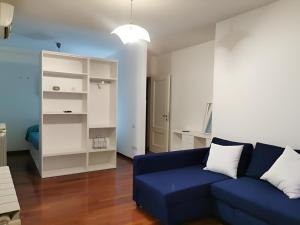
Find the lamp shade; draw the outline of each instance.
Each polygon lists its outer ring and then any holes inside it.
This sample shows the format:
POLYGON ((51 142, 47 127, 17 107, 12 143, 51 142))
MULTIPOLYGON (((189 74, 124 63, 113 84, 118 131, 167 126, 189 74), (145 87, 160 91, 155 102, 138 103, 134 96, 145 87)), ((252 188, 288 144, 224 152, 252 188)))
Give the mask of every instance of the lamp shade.
POLYGON ((132 43, 133 43, 139 40, 143 40, 149 42, 150 42, 150 37, 148 31, 142 27, 132 24, 128 24, 117 27, 115 30, 113 30, 112 34, 116 34, 120 38, 123 43, 123 44, 132 43))
POLYGON ((11 5, 7 3, 1 2, 0 3, 0 26, 7 27, 11 25, 13 18, 14 10, 14 6, 11 5))

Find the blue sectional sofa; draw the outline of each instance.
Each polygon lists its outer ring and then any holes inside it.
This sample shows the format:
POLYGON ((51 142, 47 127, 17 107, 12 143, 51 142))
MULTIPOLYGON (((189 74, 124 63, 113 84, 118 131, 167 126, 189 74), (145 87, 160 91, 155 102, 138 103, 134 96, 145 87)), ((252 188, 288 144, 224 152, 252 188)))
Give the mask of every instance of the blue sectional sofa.
MULTIPOLYGON (((133 198, 137 204, 165 224, 171 225, 211 215, 213 210, 214 202, 211 196, 211 184, 231 179, 224 175, 204 170, 208 158, 209 148, 203 149, 198 149, 166 153, 148 155, 144 156, 135 156, 134 161, 133 198)), ((248 165, 250 156, 253 149, 252 144, 232 142, 223 140, 215 137, 212 142, 216 144, 227 145, 244 145, 244 147, 238 169, 239 176, 244 173, 248 165)))
MULTIPOLYGON (((216 214, 225 221, 235 225, 300 225, 300 199, 289 199, 284 193, 277 189, 267 182, 259 179, 274 163, 277 160, 284 150, 284 148, 260 143, 257 143, 248 169, 245 176, 235 180, 234 179, 224 182, 214 183, 211 187, 212 196, 214 197, 216 206, 216 214)), ((299 173, 300 171, 290 171, 299 173)))
POLYGON ((280 191, 268 183, 259 179, 262 174, 269 169, 282 153, 284 149, 279 147, 257 143, 254 152, 252 145, 247 143, 241 143, 223 140, 215 137, 212 142, 221 145, 244 145, 242 154, 238 169, 239 179, 232 179, 224 175, 204 170, 209 154, 209 148, 198 149, 140 156, 134 157, 133 184, 133 198, 137 205, 158 219, 162 224, 169 225, 179 224, 208 216, 215 216, 225 222, 234 225, 300 225, 300 199, 295 200, 291 200, 280 191))

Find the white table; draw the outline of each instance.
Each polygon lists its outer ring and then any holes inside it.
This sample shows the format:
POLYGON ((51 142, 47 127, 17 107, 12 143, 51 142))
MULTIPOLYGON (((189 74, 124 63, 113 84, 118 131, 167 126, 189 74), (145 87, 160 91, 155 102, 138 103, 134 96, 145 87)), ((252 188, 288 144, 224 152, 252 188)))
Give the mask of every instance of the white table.
POLYGON ((2 217, 8 216, 10 219, 8 225, 21 225, 20 212, 20 207, 16 193, 13 182, 10 172, 9 167, 5 166, 6 167, 0 167, 0 218, 2 217))
POLYGON ((172 149, 177 150, 184 150, 189 149, 200 148, 209 147, 212 139, 211 134, 207 134, 200 131, 190 130, 189 129, 187 133, 182 130, 173 130, 172 133, 173 134, 172 139, 172 149))

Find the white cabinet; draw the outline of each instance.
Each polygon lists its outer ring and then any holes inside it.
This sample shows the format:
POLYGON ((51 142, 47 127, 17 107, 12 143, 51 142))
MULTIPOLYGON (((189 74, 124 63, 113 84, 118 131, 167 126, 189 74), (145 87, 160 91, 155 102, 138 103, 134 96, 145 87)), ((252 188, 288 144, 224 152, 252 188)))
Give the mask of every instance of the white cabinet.
POLYGON ((16 225, 21 225, 20 211, 20 207, 19 203, 14 186, 9 167, 5 166, 4 167, 0 167, 0 179, 1 183, 0 196, 0 210, 1 224, 16 225))
POLYGON ((0 166, 6 166, 7 164, 7 142, 6 138, 7 140, 6 133, 6 124, 2 123, 0 123, 0 166))
POLYGON ((207 147, 210 145, 211 141, 211 136, 210 134, 206 134, 202 132, 198 131, 187 131, 177 130, 173 130, 171 134, 171 151, 178 150, 183 150, 199 148, 207 147))
POLYGON ((42 60, 41 98, 40 149, 40 166, 38 166, 42 177, 49 177, 83 172, 114 168, 116 167, 116 136, 117 84, 117 61, 86 57, 56 52, 43 51, 41 56, 42 60), (104 142, 101 145, 94 145, 100 141, 104 142))

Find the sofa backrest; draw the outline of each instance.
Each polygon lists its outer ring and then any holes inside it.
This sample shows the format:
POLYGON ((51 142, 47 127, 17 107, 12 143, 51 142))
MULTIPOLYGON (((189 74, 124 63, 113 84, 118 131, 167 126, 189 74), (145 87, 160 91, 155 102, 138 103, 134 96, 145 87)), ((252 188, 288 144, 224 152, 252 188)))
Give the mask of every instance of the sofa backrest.
MULTIPOLYGON (((267 144, 260 143, 256 143, 256 145, 252 155, 252 158, 247 171, 245 176, 247 176, 259 179, 264 173, 270 169, 275 162, 280 156, 283 152, 284 148, 267 144)), ((300 153, 299 149, 297 152, 300 153)))
MULTIPOLYGON (((237 175, 239 176, 243 176, 245 173, 247 169, 250 162, 253 149, 253 145, 250 143, 245 143, 237 142, 226 140, 219 138, 215 137, 212 139, 212 143, 220 145, 227 146, 244 145, 242 153, 238 167, 238 170, 237 175)), ((210 152, 208 152, 203 159, 202 162, 202 163, 205 167, 208 159, 209 153, 210 152)))

